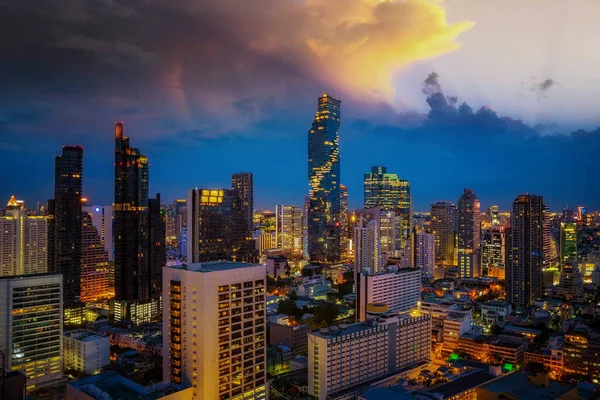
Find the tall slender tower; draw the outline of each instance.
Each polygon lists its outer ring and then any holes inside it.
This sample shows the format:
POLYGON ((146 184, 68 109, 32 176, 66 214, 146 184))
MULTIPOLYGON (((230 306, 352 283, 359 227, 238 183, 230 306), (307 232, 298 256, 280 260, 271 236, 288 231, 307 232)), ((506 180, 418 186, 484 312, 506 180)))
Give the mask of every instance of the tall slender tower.
POLYGON ((513 204, 513 212, 511 218, 511 227, 509 248, 507 261, 506 278, 507 300, 520 306, 528 306, 543 294, 542 270, 544 259, 545 220, 545 207, 542 196, 526 194, 517 196, 513 204))
POLYGON ((371 274, 375 274, 383 270, 383 265, 381 253, 381 246, 379 238, 379 227, 376 220, 366 221, 368 220, 361 216, 354 229, 355 257, 355 276, 363 272, 371 274))
POLYGON ((49 262, 49 272, 63 275, 63 294, 64 308, 70 308, 80 303, 80 276, 82 244, 82 183, 83 161, 83 148, 79 146, 63 146, 61 156, 57 156, 55 162, 55 194, 53 204, 54 209, 53 220, 53 234, 49 235, 53 243, 49 244, 53 249, 52 255, 54 259, 49 262))
POLYGON ((480 256, 479 252, 480 244, 480 230, 481 226, 480 217, 480 202, 476 195, 469 189, 464 189, 464 194, 458 199, 458 208, 457 212, 458 216, 458 230, 457 234, 458 244, 458 257, 459 275, 462 277, 477 277, 481 275, 480 266, 480 256))
POLYGON ((348 218, 349 214, 348 191, 348 187, 342 184, 340 187, 341 202, 340 221, 340 251, 342 259, 347 259, 349 256, 349 235, 348 229, 349 225, 348 218))
POLYGON ((119 301, 138 302, 158 299, 161 294, 162 268, 165 264, 165 221, 160 210, 160 195, 155 199, 148 199, 149 175, 148 158, 140 153, 138 149, 130 147, 129 138, 123 135, 123 123, 117 123, 115 127, 115 193, 113 230, 114 236, 115 299, 119 301))
POLYGON ((308 133, 308 178, 310 186, 310 202, 308 212, 308 252, 310 260, 315 263, 323 263, 336 262, 340 260, 340 213, 341 206, 340 185, 340 163, 339 144, 340 110, 341 101, 324 93, 318 100, 318 108, 311 128, 308 133))
POLYGON ((253 225, 253 174, 249 172, 242 172, 232 174, 232 189, 237 190, 241 200, 241 204, 245 219, 247 222, 247 229, 251 232, 253 225))
POLYGON ((455 263, 456 231, 456 206, 450 202, 446 201, 432 203, 431 210, 431 225, 432 231, 435 235, 435 243, 436 263, 444 265, 446 267, 453 267, 455 263))

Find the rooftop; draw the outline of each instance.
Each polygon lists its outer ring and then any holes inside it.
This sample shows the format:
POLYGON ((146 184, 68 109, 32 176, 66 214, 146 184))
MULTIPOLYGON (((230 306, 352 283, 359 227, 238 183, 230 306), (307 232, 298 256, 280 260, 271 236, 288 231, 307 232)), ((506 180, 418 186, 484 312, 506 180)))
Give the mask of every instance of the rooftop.
POLYGON ((360 396, 361 399, 370 400, 409 400, 415 398, 411 395, 406 393, 406 391, 400 387, 396 385, 397 386, 383 387, 376 387, 369 390, 364 393, 360 396))
POLYGON ((259 264, 253 264, 241 262, 225 261, 214 261, 216 262, 211 262, 193 263, 185 264, 169 267, 170 268, 180 269, 204 273, 224 271, 245 268, 256 267, 261 265, 259 264))
POLYGON ((458 379, 427 390, 424 393, 438 393, 442 395, 444 399, 450 398, 463 392, 490 381, 496 377, 483 370, 479 370, 470 372, 463 375, 458 379))
POLYGON ((99 335, 92 332, 86 331, 74 331, 70 332, 65 332, 65 336, 69 337, 82 342, 90 342, 106 338, 108 339, 108 337, 99 335))
POLYGON ((94 375, 69 383, 70 386, 85 393, 92 399, 107 400, 105 399, 134 400, 153 400, 158 399, 173 391, 168 389, 153 391, 130 380, 114 372, 105 372, 100 374, 94 375))
POLYGON ((511 395, 511 398, 521 398, 531 400, 542 400, 557 399, 570 391, 575 389, 575 386, 561 383, 554 381, 549 381, 548 387, 541 387, 529 381, 527 374, 523 373, 512 373, 488 384, 482 386, 482 389, 495 393, 506 393, 511 395))

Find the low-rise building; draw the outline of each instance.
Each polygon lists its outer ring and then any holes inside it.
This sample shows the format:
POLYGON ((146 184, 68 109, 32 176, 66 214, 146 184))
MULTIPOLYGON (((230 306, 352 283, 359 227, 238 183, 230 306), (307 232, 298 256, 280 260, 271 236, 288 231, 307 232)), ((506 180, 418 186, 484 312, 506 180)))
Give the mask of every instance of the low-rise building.
POLYGON ((269 344, 274 345, 282 344, 291 348, 291 351, 295 354, 307 352, 308 346, 308 334, 311 330, 310 325, 293 325, 271 324, 269 331, 269 344))
POLYGON ((331 290, 331 282, 323 277, 322 275, 315 275, 311 277, 303 277, 302 282, 298 287, 297 292, 298 296, 307 297, 314 299, 326 299, 327 295, 331 290))
POLYGON ((512 312, 512 308, 511 304, 505 301, 496 300, 492 300, 487 302, 480 305, 482 318, 484 324, 489 326, 494 325, 504 326, 505 322, 505 318, 512 312))
POLYGON ((452 353, 458 346, 460 336, 464 335, 471 330, 471 325, 472 321, 469 313, 464 314, 460 313, 449 313, 444 321, 443 346, 442 352, 446 355, 452 353))
POLYGON ((513 373, 499 378, 477 388, 477 399, 490 400, 513 399, 544 400, 578 400, 577 386, 550 380, 547 374, 538 374, 534 376, 523 373, 513 373))
POLYGON ((75 370, 90 375, 100 373, 103 366, 110 364, 110 340, 108 336, 101 336, 88 331, 73 331, 64 333, 63 342, 63 361, 65 370, 75 370))

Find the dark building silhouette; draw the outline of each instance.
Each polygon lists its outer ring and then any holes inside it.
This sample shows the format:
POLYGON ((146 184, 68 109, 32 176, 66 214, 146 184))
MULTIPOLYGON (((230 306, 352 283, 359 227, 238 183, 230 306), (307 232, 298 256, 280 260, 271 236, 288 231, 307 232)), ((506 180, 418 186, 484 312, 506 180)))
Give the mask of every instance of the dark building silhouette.
POLYGON ((340 213, 341 209, 339 135, 340 121, 340 101, 324 93, 318 100, 318 107, 316 115, 308 134, 308 178, 310 187, 310 199, 307 218, 308 254, 311 262, 316 264, 336 262, 340 260, 341 255, 340 248, 340 213))
POLYGON ((57 156, 55 160, 55 188, 54 199, 49 202, 49 214, 51 218, 49 225, 48 258, 48 271, 54 273, 63 275, 63 294, 64 308, 70 308, 80 304, 80 277, 82 242, 82 183, 83 161, 83 148, 79 146, 63 146, 61 156, 57 156))
POLYGON ((507 259, 506 280, 507 300, 517 305, 528 306, 543 294, 542 270, 544 261, 545 217, 545 207, 542 196, 526 194, 517 196, 513 204, 513 212, 511 218, 511 229, 507 235, 510 246, 507 259))
POLYGON ((251 231, 253 227, 253 174, 249 172, 242 172, 232 174, 232 190, 236 190, 240 196, 243 213, 249 230, 251 231))
POLYGON ((480 260, 480 245, 481 235, 480 204, 479 200, 471 189, 465 189, 458 201, 457 216, 458 220, 457 229, 457 239, 458 259, 459 275, 462 277, 477 277, 481 275, 480 260))

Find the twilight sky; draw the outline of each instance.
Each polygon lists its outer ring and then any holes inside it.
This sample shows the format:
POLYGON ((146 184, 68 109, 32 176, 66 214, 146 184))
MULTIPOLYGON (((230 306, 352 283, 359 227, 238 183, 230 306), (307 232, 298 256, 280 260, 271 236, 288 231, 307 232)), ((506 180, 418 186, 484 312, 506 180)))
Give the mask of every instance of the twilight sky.
POLYGON ((600 149, 600 83, 598 51, 600 4, 587 0, 448 0, 444 1, 320 0, 37 0, 33 2, 10 0, 0 3, 0 168, 5 171, 0 186, 0 202, 6 202, 12 193, 32 205, 53 197, 53 160, 64 144, 84 145, 84 192, 94 204, 113 202, 113 124, 122 120, 131 142, 150 158, 150 190, 168 200, 184 196, 191 187, 228 187, 231 172, 250 171, 255 174, 255 206, 273 209, 275 204, 301 204, 307 191, 307 135, 320 93, 327 91, 342 99, 341 157, 342 180, 349 188, 351 209, 362 206, 362 173, 379 164, 411 181, 415 210, 425 210, 435 200, 457 200, 465 186, 473 189, 485 207, 496 203, 506 210, 519 192, 542 194, 553 209, 582 204, 600 210, 597 160, 600 149))

